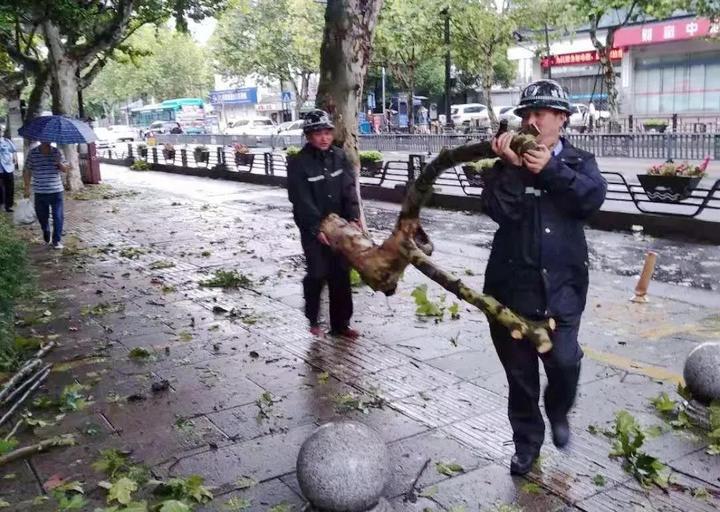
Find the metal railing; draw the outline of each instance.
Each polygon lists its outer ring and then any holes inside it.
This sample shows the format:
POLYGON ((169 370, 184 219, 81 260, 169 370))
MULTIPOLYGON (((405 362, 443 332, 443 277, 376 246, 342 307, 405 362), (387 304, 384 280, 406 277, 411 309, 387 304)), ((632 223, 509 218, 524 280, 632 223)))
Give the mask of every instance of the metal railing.
MULTIPOLYGON (((287 176, 286 156, 280 152, 254 152, 252 163, 235 161, 234 149, 223 146, 213 146, 204 151, 197 151, 192 147, 176 149, 174 154, 169 154, 160 147, 149 147, 144 151, 140 151, 136 144, 128 144, 117 148, 101 151, 100 156, 113 160, 142 159, 150 163, 183 168, 206 169, 209 176, 218 171, 259 174, 282 177, 287 176)), ((659 201, 651 198, 639 183, 630 182, 622 174, 615 172, 602 172, 608 184, 607 201, 634 205, 638 212, 679 217, 695 217, 706 211, 720 211, 720 179, 712 183, 706 178, 685 199, 659 201)), ((361 170, 361 185, 388 188, 403 187, 415 180, 428 160, 427 154, 412 154, 405 160, 396 159, 385 161, 379 173, 365 169, 361 170)), ((435 184, 436 191, 441 194, 476 197, 481 194, 483 185, 482 178, 475 173, 466 172, 463 166, 456 166, 440 175, 435 184)))

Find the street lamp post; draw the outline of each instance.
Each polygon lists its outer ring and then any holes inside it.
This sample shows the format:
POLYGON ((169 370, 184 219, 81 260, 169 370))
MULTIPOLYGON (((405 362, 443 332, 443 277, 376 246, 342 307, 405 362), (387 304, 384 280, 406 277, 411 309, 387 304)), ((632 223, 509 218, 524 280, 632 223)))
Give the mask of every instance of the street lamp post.
POLYGON ((450 41, 450 14, 449 7, 445 7, 440 14, 445 16, 444 25, 444 42, 446 47, 445 64, 445 109, 446 125, 452 127, 451 111, 450 107, 451 77, 451 64, 450 41))

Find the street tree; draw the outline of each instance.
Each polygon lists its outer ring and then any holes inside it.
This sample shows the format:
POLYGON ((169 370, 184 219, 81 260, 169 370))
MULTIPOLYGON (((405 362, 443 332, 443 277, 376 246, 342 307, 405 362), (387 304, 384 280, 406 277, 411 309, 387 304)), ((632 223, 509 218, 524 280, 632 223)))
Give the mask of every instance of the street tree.
POLYGON ((597 51, 602 70, 604 83, 608 96, 608 109, 610 116, 609 124, 612 131, 619 129, 619 115, 618 92, 616 84, 616 71, 610 57, 610 53, 614 46, 614 40, 617 30, 630 23, 649 17, 661 19, 667 16, 674 10, 682 6, 681 1, 675 0, 571 0, 570 4, 589 24, 589 34, 592 42, 597 51), (606 15, 611 15, 616 22, 606 28, 599 25, 606 15), (601 37, 601 32, 605 30, 605 36, 601 37))
POLYGON ((321 4, 313 0, 234 0, 219 21, 212 44, 216 58, 216 69, 222 75, 241 79, 253 75, 268 85, 279 81, 281 85, 288 84, 292 88, 295 99, 295 108, 298 113, 308 99, 310 91, 310 81, 313 75, 318 73, 320 64, 320 35, 323 30, 323 9, 321 4))
POLYGON ((447 3, 440 0, 415 0, 411 2, 404 0, 386 0, 379 17, 375 45, 374 63, 387 67, 407 93, 410 113, 408 121, 411 131, 414 123, 412 112, 413 98, 417 83, 418 69, 425 63, 441 55, 443 51, 443 23, 440 13, 447 3))
MULTIPOLYGON (((383 0, 327 0, 323 36, 320 54, 320 73, 316 103, 318 107, 325 110, 334 117, 336 143, 343 147, 356 172, 356 185, 359 198, 360 196, 359 170, 360 171, 358 131, 358 106, 363 95, 363 86, 372 54, 373 38, 383 0)), ((361 206, 361 224, 365 226, 365 221, 361 206)))
MULTIPOLYGON (((9 49, 8 54, 38 78, 46 71, 49 75, 53 113, 73 116, 78 114, 77 90, 87 87, 107 63, 114 49, 120 45, 136 30, 149 22, 158 25, 174 17, 178 28, 186 28, 186 18, 199 20, 225 6, 225 0, 89 0, 81 2, 73 0, 55 0, 51 2, 41 2, 34 0, 5 0, 0 7, 2 14, 1 18, 14 20, 15 31, 7 30, 7 23, 0 23, 0 42, 9 49), (27 46, 21 33, 31 39, 37 36, 42 39, 41 52, 23 51, 23 46, 27 46)), ((64 146, 63 150, 72 167, 68 175, 68 186, 70 190, 81 188, 82 182, 80 178, 76 151, 74 146, 64 146)))
POLYGON ((482 89, 491 123, 495 127, 498 122, 492 107, 492 86, 498 83, 508 84, 515 76, 514 67, 507 58, 507 50, 513 42, 513 33, 517 31, 524 18, 525 11, 523 2, 512 3, 505 1, 499 4, 494 0, 457 0, 452 4, 450 13, 453 32, 452 45, 458 67, 467 75, 476 77, 482 89))
POLYGON ((213 77, 208 51, 197 43, 187 34, 171 30, 167 28, 156 29, 150 26, 145 26, 129 38, 125 47, 116 49, 112 55, 111 60, 100 72, 92 84, 86 90, 84 97, 88 112, 95 115, 109 116, 113 121, 118 107, 132 100, 154 98, 206 97, 212 87, 213 77))

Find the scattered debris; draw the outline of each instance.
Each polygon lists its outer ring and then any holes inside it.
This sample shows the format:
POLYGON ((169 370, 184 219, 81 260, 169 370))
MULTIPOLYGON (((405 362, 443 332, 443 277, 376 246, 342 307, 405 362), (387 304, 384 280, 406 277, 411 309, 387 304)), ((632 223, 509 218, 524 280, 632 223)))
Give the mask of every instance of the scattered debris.
POLYGON ((169 390, 170 386, 170 382, 166 379, 162 379, 164 380, 157 381, 152 383, 151 387, 151 391, 154 393, 158 393, 163 392, 169 390))
POLYGON ((445 476, 452 477, 459 473, 463 473, 464 471, 463 467, 455 463, 449 463, 437 462, 435 466, 438 473, 439 473, 445 476))

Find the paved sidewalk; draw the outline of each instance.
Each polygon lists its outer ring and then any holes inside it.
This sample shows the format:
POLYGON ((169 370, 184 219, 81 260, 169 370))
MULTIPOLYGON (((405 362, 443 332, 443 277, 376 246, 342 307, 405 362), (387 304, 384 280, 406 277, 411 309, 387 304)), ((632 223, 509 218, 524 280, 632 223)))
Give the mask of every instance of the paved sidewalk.
MULTIPOLYGON (((393 465, 386 493, 398 510, 490 511, 511 504, 524 511, 622 511, 633 510, 712 511, 720 505, 720 457, 706 456, 704 437, 671 430, 649 403, 663 390, 673 397, 685 356, 697 343, 720 336, 718 292, 653 282, 653 301, 646 306, 628 303, 635 279, 602 269, 594 272, 582 334, 586 352, 577 407, 572 418, 575 435, 570 449, 558 452, 547 440, 540 465, 526 479, 510 477, 511 435, 506 417, 506 381, 490 341, 486 321, 481 313, 461 305, 459 320, 425 321, 417 317, 410 293, 418 284, 429 283, 430 297, 438 301, 442 291, 413 268, 407 271, 397 295, 388 299, 365 288, 355 289, 356 322, 363 335, 357 342, 309 337, 301 310, 302 255, 283 190, 154 173, 137 173, 103 166, 116 198, 67 202, 67 250, 61 255, 40 245, 35 230, 32 255, 44 288, 55 298, 49 321, 31 326, 38 335, 56 334, 62 346, 50 353, 57 366, 46 385, 52 393, 75 381, 91 385, 93 404, 39 433, 76 432, 82 441, 77 446, 40 455, 9 468, 15 480, 0 480, 0 495, 14 505, 42 493, 42 483, 59 478, 84 481, 91 507, 104 505, 104 493, 94 487, 104 477, 90 467, 101 448, 116 447, 132 451, 133 459, 149 464, 157 477, 200 474, 217 496, 204 510, 222 510, 232 498, 247 498, 250 510, 264 511, 281 504, 302 506, 293 466, 301 443, 320 422, 353 417, 376 428, 388 443, 393 465), (670 466, 677 484, 666 492, 640 486, 609 454, 612 441, 590 430, 610 428, 616 411, 627 409, 645 426, 662 427, 642 448, 670 466), (238 290, 199 287, 218 269, 239 271, 250 279, 238 290), (402 500, 427 458, 433 462, 419 479, 423 496, 414 504, 402 500), (458 463, 464 471, 450 478, 436 470, 435 462, 458 463), (130 358, 131 350, 141 347, 151 352, 147 359, 130 358), (151 384, 168 380, 170 389, 153 393, 151 384), (123 194, 131 183, 138 193, 123 194), (257 484, 243 489, 248 478, 257 484)), ((436 259, 480 289, 493 224, 480 217, 428 209, 425 223, 438 248, 436 259)), ((393 205, 368 204, 369 223, 380 231, 391 224, 393 205)), ((600 238, 592 245, 596 261, 613 260, 614 238, 600 238)), ((16 510, 47 510, 27 503, 16 510)))

